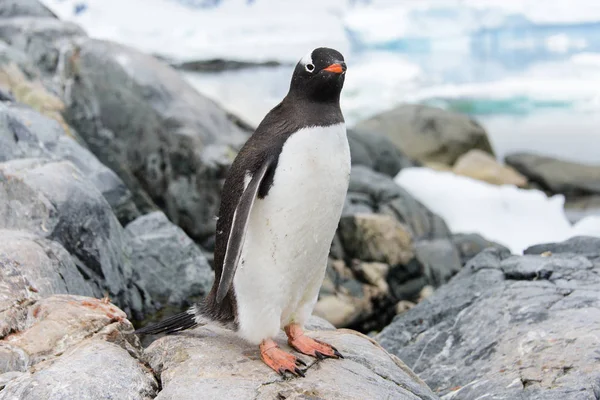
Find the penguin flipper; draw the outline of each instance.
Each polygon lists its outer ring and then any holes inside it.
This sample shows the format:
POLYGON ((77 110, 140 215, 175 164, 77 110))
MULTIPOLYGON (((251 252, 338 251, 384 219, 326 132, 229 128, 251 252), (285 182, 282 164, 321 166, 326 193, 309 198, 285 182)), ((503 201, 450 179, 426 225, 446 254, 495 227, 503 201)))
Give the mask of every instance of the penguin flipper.
POLYGON ((252 177, 240 198, 234 213, 223 264, 222 272, 217 291, 216 299, 217 303, 221 303, 227 294, 231 286, 237 267, 240 257, 251 209, 257 196, 259 189, 268 169, 271 164, 271 160, 266 160, 252 177))

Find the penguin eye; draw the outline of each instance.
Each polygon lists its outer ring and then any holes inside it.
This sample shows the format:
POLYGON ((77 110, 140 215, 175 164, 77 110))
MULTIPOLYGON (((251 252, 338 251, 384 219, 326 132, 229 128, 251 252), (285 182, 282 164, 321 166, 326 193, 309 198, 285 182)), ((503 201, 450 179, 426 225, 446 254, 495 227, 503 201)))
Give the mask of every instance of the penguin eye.
POLYGON ((305 66, 306 71, 311 72, 313 72, 315 68, 316 67, 312 64, 310 63, 305 66))

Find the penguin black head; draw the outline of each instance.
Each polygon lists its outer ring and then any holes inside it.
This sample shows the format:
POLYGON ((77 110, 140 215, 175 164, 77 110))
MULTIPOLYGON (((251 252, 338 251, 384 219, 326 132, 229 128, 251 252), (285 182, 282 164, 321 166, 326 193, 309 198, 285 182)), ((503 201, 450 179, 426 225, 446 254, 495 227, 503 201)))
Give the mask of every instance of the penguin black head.
POLYGON ((346 65, 342 54, 333 49, 322 47, 313 50, 302 58, 297 64, 292 77, 289 94, 298 98, 303 98, 318 102, 338 102, 343 85, 346 69, 346 65))

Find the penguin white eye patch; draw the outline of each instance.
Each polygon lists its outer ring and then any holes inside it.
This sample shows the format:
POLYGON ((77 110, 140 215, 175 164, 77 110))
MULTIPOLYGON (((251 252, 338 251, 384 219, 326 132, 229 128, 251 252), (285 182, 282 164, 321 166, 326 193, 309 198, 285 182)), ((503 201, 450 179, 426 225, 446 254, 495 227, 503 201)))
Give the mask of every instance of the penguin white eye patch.
POLYGON ((313 72, 315 68, 315 66, 311 63, 309 63, 305 65, 305 70, 309 72, 313 72))

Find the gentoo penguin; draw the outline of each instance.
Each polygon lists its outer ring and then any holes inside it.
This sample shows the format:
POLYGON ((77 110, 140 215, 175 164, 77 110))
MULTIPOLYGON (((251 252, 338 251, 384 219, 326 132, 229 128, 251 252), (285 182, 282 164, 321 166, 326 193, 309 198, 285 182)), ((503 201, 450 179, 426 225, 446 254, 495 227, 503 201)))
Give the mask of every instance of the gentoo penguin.
POLYGON ((236 331, 242 338, 259 347, 262 360, 279 374, 305 375, 299 367, 305 363, 278 347, 273 339, 283 327, 288 339, 289 345, 300 353, 319 358, 343 358, 339 351, 330 345, 311 338, 304 333, 303 326, 314 308, 325 273, 329 251, 341 214, 350 176, 350 155, 344 120, 339 103, 347 66, 341 53, 329 48, 316 48, 298 62, 293 73, 288 95, 268 113, 237 155, 229 171, 223 188, 218 220, 214 258, 215 282, 205 300, 184 313, 173 316, 155 325, 140 329, 135 333, 148 334, 179 331, 210 322, 217 322, 236 331))

